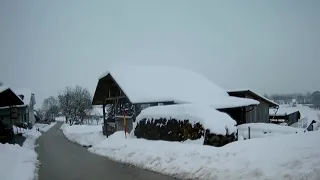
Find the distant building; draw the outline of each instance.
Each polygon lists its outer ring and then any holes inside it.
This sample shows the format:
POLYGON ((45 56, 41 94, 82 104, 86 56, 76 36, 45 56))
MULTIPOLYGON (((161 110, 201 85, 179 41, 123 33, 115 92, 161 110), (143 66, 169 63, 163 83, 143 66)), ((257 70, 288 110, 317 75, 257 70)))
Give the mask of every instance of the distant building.
POLYGON ((281 108, 281 107, 278 109, 270 109, 269 112, 270 122, 276 124, 287 123, 288 125, 289 126, 297 122, 301 117, 301 115, 299 111, 294 108, 281 108))

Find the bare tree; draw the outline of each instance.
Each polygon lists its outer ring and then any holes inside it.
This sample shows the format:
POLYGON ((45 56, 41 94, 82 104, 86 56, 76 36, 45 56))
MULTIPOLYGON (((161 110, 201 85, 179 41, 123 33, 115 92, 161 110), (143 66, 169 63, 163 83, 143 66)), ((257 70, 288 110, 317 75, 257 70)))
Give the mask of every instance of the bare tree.
POLYGON ((69 120, 70 125, 72 122, 72 120, 71 119, 75 117, 72 117, 73 99, 73 95, 72 88, 70 87, 66 87, 64 91, 60 94, 59 93, 58 98, 60 106, 61 111, 63 115, 64 115, 66 119, 66 122, 67 124, 69 120))
POLYGON ((39 108, 40 109, 35 110, 37 114, 37 115, 41 122, 45 117, 45 113, 43 109, 39 108))
POLYGON ((79 87, 81 86, 76 86, 73 91, 74 100, 73 104, 73 108, 75 113, 75 116, 80 119, 80 120, 83 124, 84 119, 88 116, 92 109, 91 99, 91 95, 89 91, 85 88, 79 87))
POLYGON ((62 111, 62 112, 66 117, 66 121, 70 121, 68 122, 72 125, 75 120, 80 120, 82 124, 87 116, 88 117, 89 113, 90 113, 92 108, 91 99, 91 95, 89 91, 85 88, 78 86, 74 87, 76 88, 67 87, 63 93, 59 94, 58 98, 60 103, 60 107, 62 111))
POLYGON ((44 111, 45 115, 45 116, 47 119, 51 119, 58 115, 59 111, 59 103, 57 99, 55 97, 51 96, 48 98, 47 98, 43 101, 42 110, 44 111))

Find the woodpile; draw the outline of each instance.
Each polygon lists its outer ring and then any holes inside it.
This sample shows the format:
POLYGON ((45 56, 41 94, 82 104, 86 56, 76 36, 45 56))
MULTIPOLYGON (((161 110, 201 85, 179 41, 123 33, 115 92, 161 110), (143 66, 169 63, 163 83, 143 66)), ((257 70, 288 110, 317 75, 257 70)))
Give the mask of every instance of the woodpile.
POLYGON ((161 118, 159 119, 143 119, 137 123, 137 125, 134 131, 134 135, 138 138, 142 138, 150 140, 180 141, 179 142, 189 140, 195 140, 199 139, 203 136, 205 136, 204 145, 209 145, 217 147, 220 147, 226 144, 236 140, 235 135, 233 134, 224 136, 215 134, 210 132, 210 130, 205 130, 202 124, 198 123, 192 124, 187 120, 183 120, 171 119, 167 120, 166 118, 161 118))

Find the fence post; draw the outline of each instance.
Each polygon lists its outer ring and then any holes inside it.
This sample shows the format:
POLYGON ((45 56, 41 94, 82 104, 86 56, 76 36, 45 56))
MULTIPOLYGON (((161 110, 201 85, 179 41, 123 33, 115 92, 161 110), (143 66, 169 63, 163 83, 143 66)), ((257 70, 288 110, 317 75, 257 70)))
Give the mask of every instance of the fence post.
POLYGON ((236 137, 237 142, 239 140, 238 137, 238 130, 237 128, 236 137))
POLYGON ((251 138, 250 126, 248 126, 248 139, 252 139, 251 138))

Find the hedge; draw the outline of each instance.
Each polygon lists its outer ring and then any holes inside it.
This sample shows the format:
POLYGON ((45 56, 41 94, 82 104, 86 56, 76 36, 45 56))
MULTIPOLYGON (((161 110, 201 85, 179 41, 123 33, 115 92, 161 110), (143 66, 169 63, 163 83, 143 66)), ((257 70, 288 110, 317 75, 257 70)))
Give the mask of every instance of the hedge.
POLYGON ((138 122, 134 130, 134 135, 138 138, 142 138, 150 140, 180 141, 179 142, 184 141, 188 139, 193 140, 199 139, 203 136, 205 136, 204 145, 209 145, 219 147, 236 140, 235 134, 228 135, 224 136, 211 133, 209 129, 204 129, 201 123, 192 124, 187 120, 183 120, 171 119, 167 120, 166 118, 161 118, 159 119, 143 119, 138 122))

